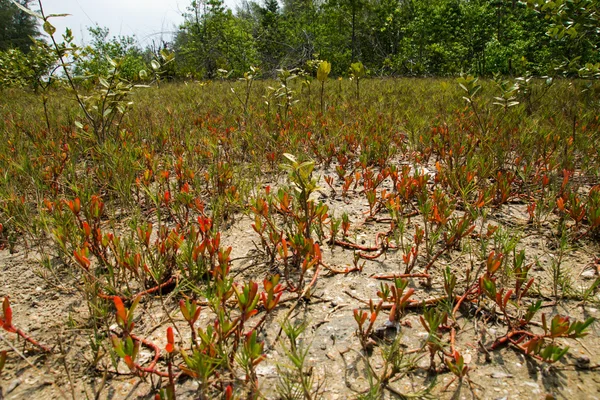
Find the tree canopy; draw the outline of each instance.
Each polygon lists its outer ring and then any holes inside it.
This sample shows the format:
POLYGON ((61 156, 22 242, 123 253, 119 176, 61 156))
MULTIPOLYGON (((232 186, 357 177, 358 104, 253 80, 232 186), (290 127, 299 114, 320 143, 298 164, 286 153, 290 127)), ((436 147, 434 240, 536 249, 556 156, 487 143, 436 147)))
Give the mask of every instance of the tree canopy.
MULTIPOLYGON (((223 69, 229 71, 228 76, 241 76, 253 66, 259 67, 263 77, 274 77, 279 69, 308 68, 311 60, 326 60, 332 63, 332 75, 348 75, 352 63, 361 62, 372 75, 453 75, 465 72, 477 75, 503 74, 507 75, 572 73, 600 74, 600 58, 598 50, 600 43, 600 0, 281 0, 247 0, 234 11, 227 8, 222 0, 192 0, 184 15, 185 19, 171 43, 162 43, 162 48, 173 52, 176 61, 169 65, 168 77, 216 78, 223 69)), ((76 71, 84 75, 101 75, 110 67, 106 57, 122 59, 122 74, 131 80, 136 80, 141 69, 148 69, 151 59, 158 58, 158 52, 150 49, 142 51, 134 37, 109 37, 108 30, 97 27, 89 28, 93 41, 82 50, 83 57, 77 60, 76 71)), ((30 52, 31 38, 39 35, 35 19, 8 0, 0 0, 0 50, 30 52)), ((18 54, 7 54, 9 59, 18 61, 18 54)), ((26 7, 30 0, 19 0, 26 7)))
MULTIPOLYGON (((32 16, 19 9, 11 0, 0 0, 0 51, 4 51, 10 49, 18 49, 24 52, 28 52, 30 46, 34 43, 31 39, 39 36, 38 21, 32 16)), ((31 0, 18 0, 19 4, 27 7, 31 0)))
POLYGON ((580 62, 598 62, 598 0, 546 1, 487 0, 315 0, 253 0, 246 2, 234 13, 227 9, 221 0, 192 1, 175 42, 179 67, 184 73, 211 78, 217 69, 222 68, 242 73, 251 64, 261 66, 263 72, 272 75, 277 68, 291 68, 301 66, 314 57, 331 60, 334 74, 346 74, 351 62, 362 61, 369 70, 379 74, 416 75, 442 75, 470 72, 482 75, 498 73, 517 74, 527 71, 544 74, 566 60, 581 57, 580 62), (579 40, 567 40, 575 35, 579 40))

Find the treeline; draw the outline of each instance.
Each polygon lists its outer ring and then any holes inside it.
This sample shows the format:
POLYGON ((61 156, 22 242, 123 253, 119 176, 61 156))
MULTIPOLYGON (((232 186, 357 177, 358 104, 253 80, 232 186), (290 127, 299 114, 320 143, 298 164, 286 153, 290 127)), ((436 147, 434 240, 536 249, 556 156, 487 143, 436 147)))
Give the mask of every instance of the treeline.
MULTIPOLYGON (((90 28, 92 39, 89 45, 80 49, 77 68, 83 73, 99 75, 111 65, 106 58, 121 59, 122 75, 134 81, 149 75, 145 71, 152 71, 153 60, 159 60, 162 77, 175 78, 213 79, 225 70, 232 76, 241 76, 253 66, 265 77, 274 77, 278 69, 306 68, 312 60, 328 60, 332 65, 332 75, 347 75, 351 63, 361 61, 372 76, 416 75, 453 75, 466 72, 476 75, 521 75, 527 73, 538 75, 552 74, 555 70, 570 71, 563 66, 569 61, 579 66, 599 62, 598 0, 530 0, 526 2, 514 0, 282 0, 246 1, 234 11, 226 7, 222 0, 192 1, 187 9, 184 22, 171 40, 142 49, 132 37, 109 37, 108 31, 98 27, 90 28)), ((24 64, 28 48, 15 32, 5 27, 0 37, 0 69, 16 71, 24 64)), ((8 0, 0 0, 0 17, 6 27, 10 24, 6 17, 12 12, 14 26, 32 28, 26 17, 8 0)), ((32 48, 32 59, 48 61, 43 55, 45 43, 37 42, 32 48)), ((26 71, 39 70, 39 62, 26 71)), ((24 6, 30 1, 20 0, 24 6)))
POLYGON ((555 21, 544 13, 516 0, 285 0, 247 1, 234 12, 225 8, 221 0, 192 1, 185 20, 172 45, 176 55, 178 74, 213 78, 220 68, 240 72, 247 71, 250 65, 259 66, 265 74, 273 75, 277 68, 298 68, 314 57, 330 61, 335 75, 346 74, 350 63, 360 61, 375 75, 444 75, 468 72, 479 75, 502 74, 521 74, 527 71, 542 74, 568 59, 580 57, 583 62, 598 61, 597 37, 583 40, 555 40, 548 33, 555 21))

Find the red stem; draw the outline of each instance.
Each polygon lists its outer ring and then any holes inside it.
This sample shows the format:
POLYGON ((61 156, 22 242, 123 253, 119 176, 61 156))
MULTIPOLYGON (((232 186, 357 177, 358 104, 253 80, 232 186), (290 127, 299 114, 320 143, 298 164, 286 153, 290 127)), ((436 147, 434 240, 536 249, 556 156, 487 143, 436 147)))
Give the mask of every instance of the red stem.
POLYGON ((25 332, 20 329, 16 328, 13 325, 14 332, 20 336, 25 340, 29 342, 35 346, 38 347, 47 353, 51 353, 52 351, 50 348, 40 343, 26 334, 25 332))

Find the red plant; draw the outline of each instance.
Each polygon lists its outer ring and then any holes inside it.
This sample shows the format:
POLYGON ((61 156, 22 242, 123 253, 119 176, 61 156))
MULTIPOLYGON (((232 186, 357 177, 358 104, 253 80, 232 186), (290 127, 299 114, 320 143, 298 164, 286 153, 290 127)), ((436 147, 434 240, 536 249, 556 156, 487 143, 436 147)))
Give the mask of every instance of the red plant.
POLYGON ((23 331, 13 325, 12 318, 13 314, 12 309, 10 306, 10 302, 8 297, 5 297, 2 304, 3 314, 0 318, 0 328, 1 328, 10 333, 15 333, 22 338, 28 342, 39 348, 45 352, 50 353, 53 351, 48 347, 39 343, 39 342, 32 338, 23 331))

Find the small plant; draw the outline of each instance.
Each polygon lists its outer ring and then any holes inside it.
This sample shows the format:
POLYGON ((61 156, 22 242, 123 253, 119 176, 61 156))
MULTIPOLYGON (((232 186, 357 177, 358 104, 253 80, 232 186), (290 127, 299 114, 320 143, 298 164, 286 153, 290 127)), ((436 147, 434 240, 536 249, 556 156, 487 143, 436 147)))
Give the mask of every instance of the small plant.
POLYGON ((318 190, 317 180, 312 175, 315 165, 314 161, 306 161, 302 162, 298 161, 296 157, 287 153, 283 155, 287 159, 287 164, 282 164, 281 168, 288 172, 288 178, 296 195, 295 197, 299 204, 302 213, 299 217, 299 225, 304 227, 303 231, 305 238, 310 239, 311 237, 312 226, 315 216, 315 208, 314 201, 310 198, 311 194, 318 190))
POLYGON ((317 78, 321 83, 321 90, 320 94, 321 104, 321 114, 325 113, 324 90, 325 83, 331 70, 331 64, 326 61, 321 61, 318 67, 317 72, 317 78))
MULTIPOLYGON (((447 312, 441 312, 435 308, 424 309, 423 315, 419 316, 421 324, 425 329, 428 334, 425 344, 429 351, 430 359, 430 371, 436 371, 435 356, 443 352, 445 345, 442 341, 441 332, 441 325, 447 323, 448 317, 447 312)), ((444 361, 443 357, 441 361, 444 361)))
POLYGON ((353 312, 354 318, 358 325, 358 329, 357 331, 361 345, 365 351, 371 351, 375 342, 371 338, 376 320, 383 304, 383 299, 375 306, 371 300, 369 303, 369 313, 355 309, 353 312))
POLYGON ((289 342, 289 347, 284 346, 283 350, 290 364, 285 364, 278 366, 279 378, 277 385, 277 392, 282 399, 296 399, 299 395, 308 400, 319 398, 321 389, 322 382, 315 382, 315 377, 311 370, 307 367, 306 358, 310 348, 301 344, 299 338, 307 327, 306 323, 293 323, 286 321, 282 324, 282 328, 289 342))
MULTIPOLYGON (((48 347, 41 344, 37 341, 28 335, 23 331, 13 325, 12 318, 13 314, 9 299, 8 297, 4 297, 2 304, 2 317, 0 317, 0 327, 7 332, 16 334, 23 339, 47 353, 52 353, 52 350, 48 347)), ((4 362, 6 358, 6 355, 4 355, 4 362)))
POLYGON ((356 97, 357 101, 360 101, 360 81, 366 74, 366 70, 361 61, 351 64, 350 69, 350 75, 351 79, 355 82, 356 86, 356 97))
MULTIPOLYGON (((250 66, 250 70, 244 73, 243 77, 238 80, 244 83, 244 91, 241 96, 236 91, 234 87, 230 83, 229 86, 231 91, 235 96, 238 101, 242 107, 243 114, 245 119, 249 118, 248 117, 248 111, 249 101, 253 84, 256 76, 259 70, 257 67, 250 66)), ((229 71, 222 69, 218 71, 222 79, 226 79, 231 75, 232 71, 229 71)), ((231 81, 227 80, 228 83, 231 81)))
MULTIPOLYGON (((167 73, 167 69, 169 65, 174 62, 175 58, 175 54, 165 49, 161 49, 158 53, 158 56, 151 60, 150 64, 151 70, 151 83, 156 83, 157 86, 160 86, 160 82, 167 73)), ((139 75, 142 80, 145 80, 149 78, 147 70, 140 70, 139 75)))
POLYGON ((280 69, 278 72, 278 76, 279 86, 274 89, 273 97, 279 101, 277 104, 280 118, 286 120, 293 105, 299 101, 294 98, 296 92, 291 87, 292 82, 297 78, 296 69, 289 70, 285 69, 280 69))

